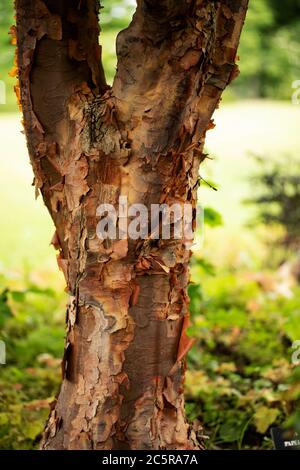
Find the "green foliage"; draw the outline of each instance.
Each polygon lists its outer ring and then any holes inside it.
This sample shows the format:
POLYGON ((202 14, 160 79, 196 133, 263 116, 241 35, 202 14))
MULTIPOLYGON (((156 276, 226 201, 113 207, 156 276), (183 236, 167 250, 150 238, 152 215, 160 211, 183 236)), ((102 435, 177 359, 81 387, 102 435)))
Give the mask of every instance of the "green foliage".
POLYGON ((250 0, 248 13, 239 49, 241 75, 234 83, 231 93, 235 92, 239 97, 268 97, 276 99, 291 99, 292 91, 292 82, 300 78, 300 46, 299 39, 300 33, 299 0, 291 0, 286 6, 286 2, 270 0, 250 0))
MULTIPOLYGON (((191 420, 199 420, 210 438, 207 444, 209 449, 272 449, 272 444, 269 431, 270 426, 287 424, 296 428, 299 426, 299 417, 300 377, 299 368, 291 364, 291 346, 293 341, 300 336, 299 320, 300 298, 300 287, 295 287, 292 297, 288 298, 270 290, 241 271, 231 272, 219 272, 216 277, 204 271, 201 263, 194 259, 192 266, 192 283, 189 292, 191 299, 192 326, 189 333, 197 340, 188 357, 189 366, 186 381, 187 413, 191 420)), ((271 275, 268 273, 260 273, 260 278, 271 275)))
POLYGON ((0 292, 0 327, 3 327, 4 324, 7 319, 12 316, 12 312, 8 304, 8 290, 6 289, 5 288, 1 294, 0 292))
POLYGON ((205 224, 211 227, 215 227, 220 226, 224 223, 223 222, 221 214, 214 209, 210 207, 208 207, 204 209, 204 218, 205 224))
POLYGON ((6 343, 6 364, 0 366, 0 449, 29 449, 36 448, 49 413, 49 406, 58 390, 60 379, 60 360, 63 352, 64 330, 63 324, 65 299, 60 297, 50 289, 44 289, 28 281, 21 286, 2 275, 0 285, 3 291, 0 295, 0 339, 6 343), (11 287, 3 288, 4 284, 11 287))
POLYGON ((275 21, 276 25, 281 26, 290 24, 295 22, 299 20, 300 14, 300 0, 285 0, 284 2, 281 0, 268 0, 269 7, 273 9, 274 13, 275 21))

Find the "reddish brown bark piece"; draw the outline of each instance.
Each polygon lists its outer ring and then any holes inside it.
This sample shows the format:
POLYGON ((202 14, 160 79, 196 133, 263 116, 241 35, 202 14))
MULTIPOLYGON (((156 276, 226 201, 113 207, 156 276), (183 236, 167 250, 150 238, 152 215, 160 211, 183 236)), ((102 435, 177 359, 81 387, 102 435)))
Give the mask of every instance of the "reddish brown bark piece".
POLYGON ((195 207, 199 164, 206 156, 202 153, 206 131, 223 90, 237 72, 235 58, 248 0, 161 0, 140 0, 131 25, 117 39, 118 68, 112 89, 106 85, 101 63, 101 50, 98 44, 98 4, 96 0, 16 0, 17 24, 18 67, 24 123, 36 187, 42 194, 57 229, 52 243, 59 252, 58 259, 65 276, 70 297, 67 313, 67 330, 62 386, 46 427, 42 445, 45 449, 198 449, 199 445, 185 418, 184 409, 183 382, 185 365, 184 356, 189 346, 185 331, 188 315, 188 298, 187 294, 189 251, 182 240, 121 240, 102 242, 96 235, 96 210, 100 203, 117 204, 120 193, 128 197, 128 204, 142 203, 149 207, 154 203, 188 202, 195 207))

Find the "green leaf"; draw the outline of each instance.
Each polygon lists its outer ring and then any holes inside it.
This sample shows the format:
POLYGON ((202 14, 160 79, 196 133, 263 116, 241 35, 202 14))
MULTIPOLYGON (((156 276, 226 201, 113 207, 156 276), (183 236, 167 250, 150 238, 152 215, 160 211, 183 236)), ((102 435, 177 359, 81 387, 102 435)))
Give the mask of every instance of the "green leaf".
POLYGON ((10 291, 11 296, 12 298, 15 302, 19 302, 21 303, 25 301, 26 292, 22 291, 10 291))
POLYGON ((43 424, 40 422, 42 421, 35 421, 31 422, 27 422, 24 427, 24 435, 28 438, 32 440, 33 440, 41 433, 43 429, 43 424))
POLYGON ((220 427, 219 434, 222 441, 227 442, 233 442, 237 441, 240 437, 243 427, 244 423, 234 423, 234 422, 230 420, 230 421, 225 423, 220 427))
POLYGON ((0 327, 2 327, 7 319, 12 316, 12 312, 8 304, 8 289, 6 289, 1 293, 0 294, 0 327))
POLYGON ((2 412, 1 414, 0 412, 0 426, 2 426, 8 423, 9 422, 9 418, 7 413, 2 412))
POLYGON ((256 428, 259 433, 263 434, 266 432, 270 425, 272 425, 276 420, 280 412, 278 409, 269 408, 265 406, 260 406, 256 411, 254 415, 254 421, 256 428))
POLYGON ((223 220, 221 214, 214 209, 209 207, 208 208, 204 208, 204 223, 211 227, 215 227, 222 226, 223 224, 223 220))

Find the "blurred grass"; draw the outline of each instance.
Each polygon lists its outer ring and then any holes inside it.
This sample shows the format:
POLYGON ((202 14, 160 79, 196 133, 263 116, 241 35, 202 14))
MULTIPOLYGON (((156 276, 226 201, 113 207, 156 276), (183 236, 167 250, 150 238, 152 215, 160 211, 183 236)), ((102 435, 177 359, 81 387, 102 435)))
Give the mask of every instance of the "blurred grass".
POLYGON ((55 255, 50 246, 51 236, 54 231, 53 225, 40 196, 35 202, 32 170, 30 165, 24 136, 21 132, 20 115, 13 114, 5 115, 1 114, 0 121, 1 161, 0 186, 0 216, 2 221, 1 232, 0 258, 2 267, 21 270, 28 264, 28 268, 35 269, 42 268, 50 271, 54 270, 55 262, 55 255))
POLYGON ((212 180, 217 186, 218 192, 211 191, 204 186, 200 191, 200 198, 203 197, 209 205, 215 206, 222 213, 226 226, 243 224, 249 216, 248 210, 242 205, 242 200, 249 195, 249 191, 255 191, 255 188, 250 188, 247 179, 255 169, 256 164, 251 158, 251 154, 261 155, 266 158, 283 158, 287 155, 293 155, 297 157, 300 153, 299 125, 300 121, 300 106, 296 106, 291 103, 266 100, 244 100, 239 102, 220 104, 220 108, 214 113, 215 128, 207 133, 206 146, 210 156, 214 161, 206 160, 202 168, 203 177, 212 180))
POLYGON ((283 159, 290 155, 299 158, 300 150, 300 137, 299 133, 300 113, 300 106, 295 106, 288 102, 279 102, 268 100, 245 100, 238 102, 221 104, 214 116, 216 127, 208 132, 206 140, 207 153, 214 160, 205 160, 200 172, 204 178, 213 182, 219 191, 214 191, 202 184, 199 190, 199 201, 201 205, 213 207, 221 213, 224 222, 223 226, 212 230, 206 229, 205 240, 203 254, 219 265, 238 263, 243 260, 248 262, 251 268, 261 260, 264 250, 261 240, 263 234, 258 229, 254 230, 245 227, 255 212, 255 208, 244 204, 243 201, 256 191, 256 187, 251 187, 249 178, 257 169, 255 160, 250 156, 256 154, 268 159, 283 159))

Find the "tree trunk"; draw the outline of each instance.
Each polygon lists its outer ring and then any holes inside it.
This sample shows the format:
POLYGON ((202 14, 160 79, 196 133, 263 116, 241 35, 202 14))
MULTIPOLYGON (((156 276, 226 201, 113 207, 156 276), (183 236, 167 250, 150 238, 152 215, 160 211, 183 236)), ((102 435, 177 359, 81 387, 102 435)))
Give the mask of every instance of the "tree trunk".
POLYGON ((199 165, 204 158, 203 149, 206 130, 211 126, 211 117, 226 86, 237 74, 235 58, 248 0, 138 0, 137 10, 129 27, 117 36, 118 65, 113 87, 106 84, 101 62, 101 50, 98 44, 98 0, 16 0, 19 85, 28 147, 35 176, 35 188, 41 193, 57 229, 52 243, 59 252, 58 263, 66 278, 69 300, 62 386, 45 430, 42 449, 198 449, 197 441, 185 418, 183 388, 186 352, 190 344, 185 332, 188 321, 188 265, 190 253, 184 239, 137 239, 100 240, 96 235, 97 207, 105 202, 117 206, 120 195, 128 197, 128 204, 141 203, 150 208, 151 204, 190 203, 195 208, 199 165))

